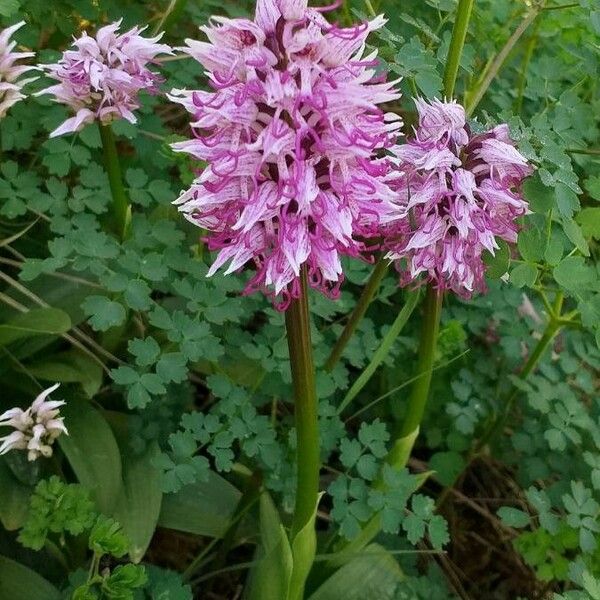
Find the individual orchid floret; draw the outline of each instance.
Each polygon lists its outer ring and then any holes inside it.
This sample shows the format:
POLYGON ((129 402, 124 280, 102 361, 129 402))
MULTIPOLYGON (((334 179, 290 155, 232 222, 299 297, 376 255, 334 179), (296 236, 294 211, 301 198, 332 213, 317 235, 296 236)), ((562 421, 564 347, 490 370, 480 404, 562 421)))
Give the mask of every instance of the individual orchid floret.
POLYGON ((63 433, 68 435, 63 419, 60 415, 60 407, 65 405, 65 401, 51 401, 48 396, 58 388, 60 384, 56 384, 38 395, 30 407, 25 410, 18 408, 11 409, 0 415, 0 427, 10 427, 14 430, 6 436, 0 438, 0 456, 12 450, 27 450, 28 461, 36 461, 40 456, 49 457, 53 454, 52 444, 63 433))
POLYGON ((518 229, 516 219, 528 213, 528 206, 521 194, 521 183, 534 170, 518 151, 510 137, 507 125, 501 125, 485 133, 472 135, 466 121, 465 110, 455 102, 426 101, 418 99, 416 103, 420 121, 411 140, 392 149, 399 172, 397 215, 385 232, 388 259, 396 260, 402 285, 430 282, 442 290, 449 289, 466 299, 476 292, 486 291, 483 250, 494 254, 499 247, 498 238, 510 243, 516 242, 518 229))
POLYGON ((26 23, 22 21, 18 23, 0 31, 0 118, 4 117, 10 107, 26 97, 22 91, 23 87, 28 83, 34 81, 37 77, 22 78, 21 76, 26 73, 37 69, 37 67, 18 64, 21 59, 29 58, 35 56, 35 52, 14 52, 16 42, 10 39, 13 34, 26 23))
POLYGON ((360 256, 365 250, 365 240, 378 234, 380 223, 392 209, 393 191, 389 186, 390 164, 380 153, 394 144, 402 123, 397 115, 381 110, 380 105, 400 99, 394 82, 387 82, 378 69, 377 52, 366 51, 367 36, 386 22, 382 17, 345 29, 328 23, 321 10, 309 8, 306 0, 258 0, 254 20, 214 17, 210 26, 200 27, 209 41, 186 40, 184 51, 203 65, 212 91, 172 90, 171 99, 183 105, 192 116, 193 139, 173 144, 173 148, 208 164, 177 202, 188 220, 208 231, 208 248, 219 251, 208 275, 227 264, 226 274, 248 267, 255 271, 245 291, 261 290, 274 297, 281 309, 300 294, 300 272, 306 268, 310 285, 334 297, 343 279, 341 256, 360 256))
POLYGON ((140 35, 145 29, 136 27, 122 34, 117 33, 122 21, 100 28, 94 38, 86 33, 73 41, 72 49, 65 51, 57 64, 39 65, 57 83, 37 93, 53 95, 56 102, 67 105, 75 111, 75 116, 68 119, 49 135, 53 137, 80 130, 88 123, 98 121, 105 124, 117 119, 125 119, 132 123, 136 122, 135 110, 139 108, 139 94, 142 90, 155 95, 158 91, 158 84, 163 80, 148 68, 159 54, 171 54, 173 50, 167 45, 158 43, 163 34, 150 38, 145 38, 140 35))

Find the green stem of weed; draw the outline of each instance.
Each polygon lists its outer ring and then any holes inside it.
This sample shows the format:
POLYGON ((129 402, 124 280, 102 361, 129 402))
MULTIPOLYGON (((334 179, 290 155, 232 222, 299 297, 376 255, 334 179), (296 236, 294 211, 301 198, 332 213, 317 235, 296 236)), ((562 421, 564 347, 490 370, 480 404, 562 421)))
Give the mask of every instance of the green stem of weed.
POLYGON ((387 356, 397 338, 408 321, 418 303, 419 295, 419 291, 409 291, 406 296, 405 304, 388 331, 385 336, 370 362, 360 375, 355 381, 339 406, 337 410, 340 415, 364 387, 387 356))
POLYGON ((167 8, 154 29, 154 36, 169 29, 169 26, 176 22, 181 15, 187 4, 188 0, 171 0, 167 8))
POLYGON ((535 8, 529 10, 518 26, 486 70, 473 92, 468 95, 465 107, 466 113, 468 116, 472 115, 513 49, 522 36, 539 15, 541 8, 535 8))
POLYGON ((327 360, 324 367, 327 372, 331 372, 337 363, 360 322, 364 316, 370 304, 378 290, 388 268, 388 261, 382 257, 378 261, 368 281, 363 290, 358 302, 350 316, 346 325, 341 335, 338 339, 327 360))

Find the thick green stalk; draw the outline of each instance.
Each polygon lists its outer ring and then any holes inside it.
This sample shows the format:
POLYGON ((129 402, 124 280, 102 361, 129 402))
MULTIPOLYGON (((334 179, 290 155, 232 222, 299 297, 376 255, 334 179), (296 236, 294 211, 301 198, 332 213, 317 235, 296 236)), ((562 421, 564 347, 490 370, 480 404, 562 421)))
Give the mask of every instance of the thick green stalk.
POLYGON ((422 325, 417 369, 416 376, 420 376, 413 385, 408 403, 407 413, 400 431, 400 437, 404 438, 417 432, 424 414, 426 403, 428 398, 434 363, 438 335, 443 294, 431 286, 427 289, 427 294, 424 304, 424 320, 422 325))
POLYGON ((443 80, 444 92, 446 99, 452 99, 462 53, 468 29, 468 25, 475 0, 459 0, 456 17, 454 24, 443 80))
POLYGON ((112 197, 112 208, 111 212, 112 222, 112 228, 122 242, 125 238, 128 231, 131 218, 131 207, 124 187, 117 148, 113 132, 110 124, 99 124, 99 129, 103 148, 103 152, 105 167, 109 180, 112 197))
POLYGON ((318 496, 320 461, 320 454, 317 409, 317 402, 310 330, 310 319, 308 307, 308 290, 306 272, 303 268, 301 276, 301 297, 293 300, 286 312, 286 325, 295 404, 295 421, 297 437, 297 488, 291 532, 291 540, 314 518, 318 496))
POLYGON ((368 281, 363 290, 358 302, 350 316, 341 336, 339 337, 326 362, 324 367, 327 372, 332 371, 340 358, 346 346, 366 312, 378 289, 388 269, 389 263, 385 258, 381 257, 378 261, 368 281))

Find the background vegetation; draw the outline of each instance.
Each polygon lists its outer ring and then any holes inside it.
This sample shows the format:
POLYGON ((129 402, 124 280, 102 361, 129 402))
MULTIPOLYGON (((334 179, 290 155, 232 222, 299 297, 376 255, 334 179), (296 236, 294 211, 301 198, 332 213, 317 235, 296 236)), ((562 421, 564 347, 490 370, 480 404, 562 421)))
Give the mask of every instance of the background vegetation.
MULTIPOLYGON (((294 441, 288 356, 283 317, 261 295, 241 296, 245 276, 204 278, 212 257, 170 203, 191 180, 194 166, 167 146, 188 134, 186 115, 163 96, 145 97, 138 127, 122 121, 114 124, 128 193, 134 208, 130 237, 121 245, 101 227, 111 199, 97 127, 91 125, 74 137, 47 139, 67 112, 44 97, 26 99, 0 121, 0 411, 29 403, 40 390, 60 381, 68 432, 54 458, 29 464, 18 452, 0 458, 0 600, 240 598, 246 581, 275 576, 261 563, 294 501, 294 441)), ((339 411, 348 389, 374 356, 405 300, 394 273, 388 272, 368 312, 335 368, 316 372, 323 454, 318 555, 306 594, 313 600, 495 598, 600 599, 600 405, 598 398, 600 359, 600 129, 600 9, 595 1, 477 0, 459 71, 457 95, 471 115, 473 129, 507 121, 521 150, 538 168, 525 187, 531 210, 515 250, 504 249, 489 264, 489 293, 466 302, 449 295, 445 300, 430 404, 408 472, 390 473, 386 494, 373 485, 392 433, 402 418, 409 381, 414 373, 420 314, 418 308, 370 381, 339 411), (335 555, 375 513, 381 514, 383 533, 359 554, 335 555), (538 356, 534 355, 545 335, 553 341, 538 356)), ((180 12, 163 19, 168 2, 133 0, 2 0, 0 24, 28 21, 17 37, 20 45, 37 50, 39 62, 54 61, 76 33, 116 20, 166 29, 165 41, 177 47, 214 13, 242 17, 253 12, 253 2, 228 0, 179 3, 180 12)), ((345 2, 335 15, 343 23, 381 11, 389 18, 386 30, 374 39, 389 69, 403 77, 404 100, 396 107, 409 127, 416 120, 411 96, 439 97, 456 4, 453 0, 345 2)), ((339 302, 311 295, 314 351, 318 367, 324 364, 373 267, 357 261, 345 264, 347 279, 339 302)), ((160 64, 165 90, 206 85, 195 61, 169 58, 160 64)))

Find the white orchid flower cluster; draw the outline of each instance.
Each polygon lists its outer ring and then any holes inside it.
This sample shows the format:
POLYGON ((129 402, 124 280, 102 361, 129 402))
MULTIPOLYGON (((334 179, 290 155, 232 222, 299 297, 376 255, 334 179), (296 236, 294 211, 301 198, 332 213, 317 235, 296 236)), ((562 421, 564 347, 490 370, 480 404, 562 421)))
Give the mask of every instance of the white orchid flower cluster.
POLYGON ((69 435, 63 419, 60 415, 60 407, 65 405, 65 401, 51 401, 48 396, 59 387, 58 383, 39 394, 30 407, 24 410, 19 408, 12 408, 0 415, 0 427, 11 427, 15 430, 0 439, 0 456, 12 450, 27 450, 27 457, 29 461, 36 461, 40 456, 49 457, 53 454, 52 444, 63 433, 69 435))

